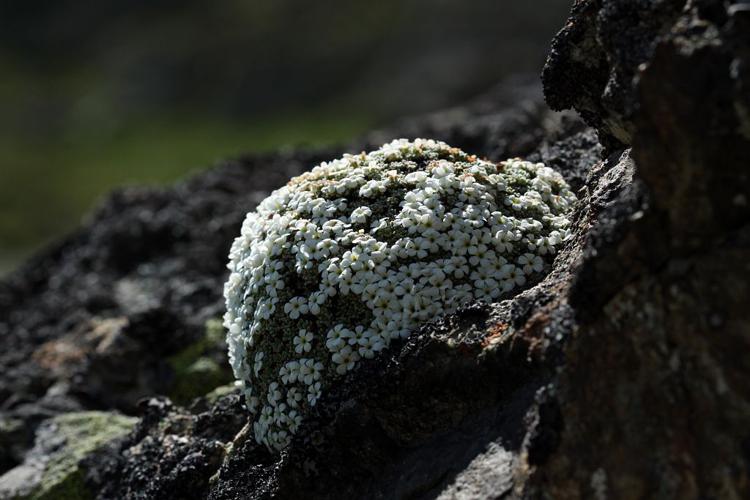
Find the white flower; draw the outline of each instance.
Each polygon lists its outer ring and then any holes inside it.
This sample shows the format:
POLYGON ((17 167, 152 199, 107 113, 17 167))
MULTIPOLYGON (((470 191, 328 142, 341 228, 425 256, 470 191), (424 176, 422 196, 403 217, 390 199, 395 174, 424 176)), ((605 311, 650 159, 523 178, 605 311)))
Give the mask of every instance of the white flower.
POLYGON ((512 281, 516 284, 520 286, 524 285, 526 283, 526 279, 524 276, 523 270, 519 268, 514 266, 514 268, 509 272, 508 279, 512 281))
POLYGON ((512 252, 514 248, 513 242, 517 240, 516 234, 511 230, 506 229, 502 229, 497 231, 495 235, 494 245, 497 250, 504 253, 507 252, 512 252))
POLYGON ((541 257, 530 253, 525 253, 518 258, 516 262, 521 266, 525 274, 531 274, 534 272, 541 272, 544 267, 544 263, 541 257))
POLYGON ((287 416, 287 420, 290 432, 295 433, 301 424, 302 420, 302 416, 295 410, 291 410, 287 416))
POLYGON ((267 396, 268 401, 271 406, 275 406, 282 399, 282 395, 279 389, 279 386, 277 382, 272 382, 269 386, 267 396))
POLYGON ((381 193, 385 192, 387 188, 387 181, 371 180, 367 182, 360 188, 359 195, 365 197, 372 197, 376 196, 381 193))
POLYGON ((279 291, 284 288, 284 283, 279 274, 277 270, 265 277, 266 287, 266 292, 271 296, 276 297, 279 291))
POLYGON ((273 418, 274 410, 272 406, 265 405, 261 411, 261 414, 259 418, 260 425, 267 426, 272 422, 273 418))
POLYGON ((288 384, 296 382, 299 377, 300 379, 300 369, 301 371, 300 363, 296 361, 290 361, 281 367, 279 371, 279 376, 284 384, 288 384))
POLYGON ((297 319, 302 314, 306 314, 309 310, 306 299, 303 297, 293 297, 284 307, 284 312, 288 314, 291 319, 297 319))
POLYGON ((551 235, 548 237, 540 237, 535 241, 535 245, 539 254, 541 255, 554 254, 556 251, 555 244, 555 240, 551 235))
POLYGON ((308 396, 307 398, 310 405, 314 407, 321 394, 321 382, 316 382, 308 386, 308 396))
POLYGON ((312 346, 313 334, 304 329, 300 329, 298 334, 294 337, 293 341, 295 348, 295 353, 309 352, 312 346))
POLYGON ((366 335, 360 340, 358 350, 359 355, 365 358, 369 359, 373 358, 375 354, 385 348, 386 344, 383 338, 379 335, 373 333, 372 331, 368 330, 366 335))
POLYGON ((339 374, 343 374, 352 369, 353 369, 359 359, 359 353, 353 350, 348 344, 344 346, 332 355, 332 360, 336 365, 336 372, 339 374))
POLYGON ((335 352, 345 345, 350 337, 352 336, 352 332, 344 327, 342 324, 338 324, 328 332, 327 337, 326 346, 330 351, 335 352))
POLYGON ((316 248, 315 255, 314 255, 316 259, 320 259, 325 258, 335 253, 338 249, 338 245, 334 239, 327 238, 317 243, 316 248))
POLYGON ((365 338, 371 334, 370 332, 366 331, 362 325, 357 325, 353 334, 351 335, 348 341, 349 344, 354 346, 362 343, 365 338))
POLYGON ((257 352, 254 359, 254 373, 256 377, 258 376, 263 364, 262 361, 264 356, 264 352, 257 352))
POLYGON ((372 210, 366 206, 355 208, 351 213, 350 219, 352 223, 360 224, 366 222, 367 218, 372 214, 372 210))
POLYGON ((349 295, 350 290, 354 283, 353 273, 348 269, 343 271, 340 277, 338 284, 341 291, 343 295, 349 295))
POLYGON ((298 407, 300 402, 302 399, 302 393, 295 387, 291 387, 287 392, 286 402, 289 407, 296 408, 298 407))
POLYGON ((285 403, 279 403, 274 407, 273 418, 273 422, 280 425, 284 425, 288 422, 288 417, 286 412, 287 408, 285 403))
POLYGON ((308 299, 307 306, 313 316, 317 316, 320 312, 320 307, 325 303, 328 298, 328 295, 325 288, 321 291, 313 292, 308 299))
POLYGON ((307 385, 311 385, 315 380, 319 380, 324 365, 320 362, 316 362, 314 359, 304 358, 299 361, 299 380, 307 385))

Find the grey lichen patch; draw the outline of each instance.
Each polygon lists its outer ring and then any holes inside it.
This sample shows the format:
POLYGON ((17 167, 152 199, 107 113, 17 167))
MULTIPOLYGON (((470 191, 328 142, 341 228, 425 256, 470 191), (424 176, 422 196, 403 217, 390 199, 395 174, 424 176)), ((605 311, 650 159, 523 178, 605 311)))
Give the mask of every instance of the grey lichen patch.
POLYGON ((451 311, 472 300, 496 301, 507 298, 527 284, 541 278, 569 234, 567 217, 575 197, 559 174, 546 166, 513 159, 495 165, 434 140, 395 141, 367 154, 351 155, 320 165, 276 191, 248 215, 230 253, 230 276, 225 286, 227 309, 224 320, 231 364, 253 416, 253 432, 256 440, 275 450, 285 447, 305 416, 324 390, 364 359, 371 359, 399 338, 405 338, 423 322, 451 311))
POLYGON ((123 436, 131 430, 137 419, 112 413, 92 411, 69 413, 53 418, 41 426, 38 432, 35 447, 29 453, 29 457, 25 463, 8 472, 0 478, 0 494, 3 498, 45 500, 78 500, 94 497, 84 484, 83 471, 79 464, 81 460, 110 442, 123 436))

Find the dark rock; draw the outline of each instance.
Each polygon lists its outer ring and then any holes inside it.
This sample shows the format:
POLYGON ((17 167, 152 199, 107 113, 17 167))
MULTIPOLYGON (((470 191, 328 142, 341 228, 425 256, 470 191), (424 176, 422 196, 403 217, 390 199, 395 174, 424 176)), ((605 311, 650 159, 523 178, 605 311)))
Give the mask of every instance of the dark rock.
MULTIPOLYGON (((747 308, 750 277, 750 213, 746 201, 750 171, 750 136, 747 132, 748 66, 750 50, 750 32, 744 4, 713 1, 691 2, 680 11, 664 10, 665 3, 635 2, 645 8, 624 19, 645 44, 632 44, 627 37, 608 49, 589 35, 575 41, 565 38, 594 24, 600 26, 623 8, 621 1, 586 2, 586 14, 575 9, 549 60, 547 74, 560 76, 569 68, 570 88, 560 91, 552 77, 545 82, 548 92, 564 92, 558 103, 579 106, 587 98, 595 116, 587 118, 613 146, 619 141, 633 147, 617 162, 611 157, 608 163, 633 169, 633 182, 625 186, 619 201, 605 208, 590 238, 573 299, 579 322, 576 337, 567 344, 565 368, 554 385, 564 427, 559 446, 542 464, 534 468, 525 492, 531 497, 744 498, 750 496, 748 459, 743 444, 750 421, 750 366, 746 363, 750 334, 750 315, 747 308), (592 84, 559 56, 594 44, 604 50, 619 99, 607 100, 603 94, 579 95, 572 90, 577 85, 590 90, 592 84), (617 77, 618 66, 633 75, 625 79, 617 77), (629 132, 624 137, 615 133, 612 123, 629 132), (633 45, 636 59, 624 54, 633 45)), ((611 29, 604 39, 615 40, 611 29)))
MULTIPOLYGON (((274 187, 331 154, 300 151, 227 162, 213 170, 168 189, 131 188, 112 194, 79 231, 32 259, 0 283, 0 331, 4 347, 0 353, 0 419, 22 419, 28 448, 36 425, 45 418, 70 410, 116 408, 131 415, 139 398, 181 390, 168 360, 204 340, 206 320, 222 316, 222 295, 227 248, 238 231, 245 214, 274 187)), ((220 366, 226 366, 226 347, 220 342, 204 353, 220 366)), ((17 452, 2 460, 4 470, 22 460, 17 452)))
POLYGON ((114 444, 133 427, 137 419, 107 412, 69 412, 46 421, 38 428, 34 446, 22 463, 0 476, 0 498, 32 498, 36 500, 48 500, 90 498, 93 492, 84 484, 83 469, 80 462, 103 447, 114 444))
POLYGON ((220 466, 225 454, 225 445, 231 441, 247 420, 246 410, 241 406, 239 394, 231 394, 217 400, 210 409, 192 414, 174 405, 164 397, 145 400, 141 403, 142 418, 132 433, 122 444, 103 449, 87 458, 83 464, 86 471, 86 484, 102 498, 178 498, 183 499, 204 498, 210 478, 220 466))
MULTIPOLYGON (((219 464, 208 459, 203 442, 186 423, 195 418, 194 413, 177 409, 162 401, 151 401, 135 436, 105 461, 113 472, 108 475, 92 469, 102 485, 101 498, 130 497, 147 487, 150 497, 179 498, 188 492, 175 489, 173 481, 184 469, 185 456, 203 457, 193 469, 192 495, 219 499, 275 496, 285 498, 363 498, 468 495, 491 496, 493 491, 511 489, 521 458, 529 413, 545 407, 535 394, 549 383, 561 359, 562 347, 575 324, 572 310, 566 303, 576 265, 595 215, 584 202, 576 215, 576 239, 557 259, 554 271, 540 284, 509 300, 493 306, 477 304, 429 325, 398 348, 361 367, 342 386, 324 396, 290 448, 277 457, 255 443, 247 429, 239 432, 238 421, 218 440, 226 446, 232 438, 231 449, 219 464), (181 449, 170 443, 175 440, 185 443, 181 449), (480 484, 473 481, 480 475, 484 478, 480 484)), ((572 119, 556 120, 552 140, 543 142, 531 156, 557 153, 570 160, 561 171, 580 186, 598 149, 591 134, 572 119)), ((602 203, 619 192, 604 182, 596 191, 602 203)), ((456 137, 461 128, 439 117, 442 129, 456 137)), ((554 412, 542 410, 542 421, 546 426, 554 412)), ((551 447, 555 441, 540 436, 536 441, 540 450, 545 438, 551 447)), ((497 113, 498 121, 515 113, 497 113)), ((195 407, 202 413, 206 407, 201 403, 195 407)), ((209 411, 223 412, 214 404, 209 411)), ((548 430, 540 423, 540 433, 548 430)))
MULTIPOLYGON (((750 33, 747 7, 716 1, 576 1, 570 20, 556 39, 543 78, 551 106, 576 108, 598 134, 570 115, 551 113, 542 105, 533 86, 506 84, 485 98, 459 108, 403 122, 343 149, 359 152, 396 136, 431 136, 495 160, 515 155, 545 161, 561 171, 578 193, 572 237, 543 281, 498 304, 470 304, 454 315, 438 319, 357 371, 323 397, 289 447, 276 456, 254 443, 238 393, 224 388, 182 407, 158 396, 134 404, 138 397, 172 389, 174 371, 165 360, 179 358, 204 337, 204 321, 220 315, 226 251, 246 212, 286 178, 342 151, 291 150, 229 162, 166 190, 125 190, 108 199, 88 225, 14 274, 0 289, 0 330, 10 346, 0 353, 0 418, 14 423, 1 438, 13 443, 14 451, 1 457, 6 467, 35 460, 36 450, 23 455, 38 423, 57 414, 100 406, 141 413, 140 422, 126 438, 96 449, 79 462, 85 488, 103 498, 629 498, 745 498, 750 496, 750 397, 747 353, 750 337, 749 291, 750 33), (91 380, 107 369, 123 372, 91 380)), ((199 352, 221 363, 221 345, 199 352)))
POLYGON ((659 38, 669 31, 685 4, 685 0, 643 0, 624 2, 601 0, 575 0, 569 20, 553 41, 547 63, 542 74, 547 102, 552 108, 557 110, 573 108, 578 111, 587 123, 596 128, 604 145, 613 148, 630 144, 634 130, 633 117, 639 102, 633 86, 639 66, 649 60, 659 38))

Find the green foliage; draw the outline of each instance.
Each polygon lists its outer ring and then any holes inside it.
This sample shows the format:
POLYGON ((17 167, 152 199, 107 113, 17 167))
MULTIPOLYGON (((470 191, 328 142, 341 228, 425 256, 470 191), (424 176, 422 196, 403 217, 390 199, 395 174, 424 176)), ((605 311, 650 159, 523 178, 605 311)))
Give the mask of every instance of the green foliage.
POLYGON ((178 404, 186 404, 195 398, 209 393, 214 389, 231 381, 233 377, 228 366, 219 363, 208 355, 212 352, 216 352, 218 346, 222 345, 224 333, 221 321, 216 319, 206 321, 205 333, 202 338, 168 359, 168 364, 172 368, 175 378, 174 385, 168 396, 178 404))
POLYGON ((269 151, 287 144, 306 143, 312 145, 321 145, 345 140, 369 127, 371 121, 365 117, 339 116, 335 109, 305 114, 286 115, 281 114, 251 123, 229 122, 216 118, 177 114, 154 117, 144 117, 109 135, 97 129, 71 129, 64 136, 45 140, 43 145, 17 131, 0 134, 0 235, 3 244, 0 250, 0 273, 9 268, 32 247, 70 230, 103 193, 120 186, 136 183, 164 184, 206 167, 222 158, 228 158, 252 151, 269 151))

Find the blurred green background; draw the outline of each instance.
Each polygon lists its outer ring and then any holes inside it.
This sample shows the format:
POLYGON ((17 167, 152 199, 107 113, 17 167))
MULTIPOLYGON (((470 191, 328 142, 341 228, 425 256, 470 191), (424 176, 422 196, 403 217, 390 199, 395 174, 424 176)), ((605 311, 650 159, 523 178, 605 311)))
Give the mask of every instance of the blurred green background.
POLYGON ((0 273, 5 272, 37 248, 75 226, 99 197, 118 184, 166 183, 224 158, 291 145, 318 145, 343 141, 402 116, 454 105, 486 89, 512 73, 539 73, 551 38, 562 25, 569 9, 569 0, 404 0, 308 2, 301 0, 145 1, 0 0, 0 273))

